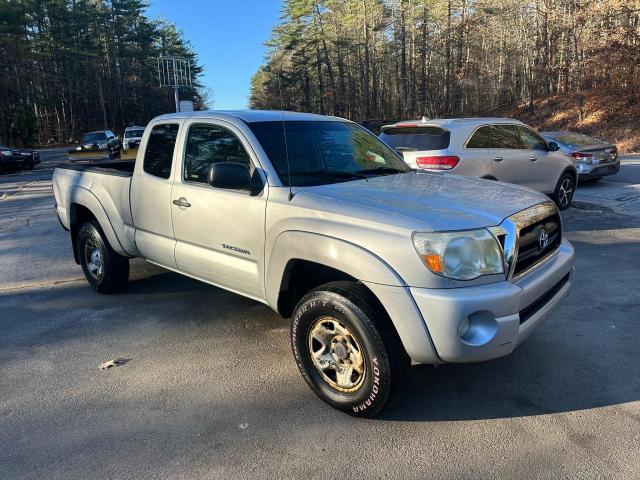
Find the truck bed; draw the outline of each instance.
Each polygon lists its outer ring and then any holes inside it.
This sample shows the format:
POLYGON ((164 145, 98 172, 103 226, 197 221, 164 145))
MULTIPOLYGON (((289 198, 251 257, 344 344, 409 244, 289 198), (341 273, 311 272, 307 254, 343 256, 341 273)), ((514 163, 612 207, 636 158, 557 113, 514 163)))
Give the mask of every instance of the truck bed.
POLYGON ((97 161, 89 163, 62 163, 57 165, 56 168, 87 172, 93 172, 103 174, 130 177, 132 176, 135 164, 135 159, 133 160, 125 160, 115 161, 111 160, 105 161, 97 161))
POLYGON ((77 205, 90 210, 91 214, 99 221, 111 245, 119 254, 127 256, 136 256, 138 250, 135 246, 133 221, 131 213, 129 196, 131 179, 133 175, 135 161, 98 161, 89 163, 64 163, 57 166, 53 175, 53 188, 58 216, 63 226, 69 230, 72 218, 75 218, 77 205))

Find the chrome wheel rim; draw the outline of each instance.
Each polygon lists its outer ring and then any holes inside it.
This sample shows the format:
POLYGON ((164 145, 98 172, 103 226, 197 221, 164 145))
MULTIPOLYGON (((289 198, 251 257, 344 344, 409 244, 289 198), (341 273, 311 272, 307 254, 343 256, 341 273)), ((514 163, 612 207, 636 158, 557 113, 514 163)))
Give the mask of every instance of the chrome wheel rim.
POLYGON ((559 199, 562 206, 568 205, 571 199, 573 191, 573 181, 569 178, 565 178, 562 182, 560 186, 559 193, 559 199))
POLYGON ((353 334, 344 324, 331 317, 322 317, 314 323, 308 334, 308 346, 313 365, 316 370, 327 384, 336 390, 343 392, 354 392, 362 386, 365 376, 365 366, 363 350, 353 334))
POLYGON ((94 239, 88 239, 85 244, 84 248, 85 262, 89 274, 96 280, 101 280, 103 273, 103 259, 101 251, 94 239))

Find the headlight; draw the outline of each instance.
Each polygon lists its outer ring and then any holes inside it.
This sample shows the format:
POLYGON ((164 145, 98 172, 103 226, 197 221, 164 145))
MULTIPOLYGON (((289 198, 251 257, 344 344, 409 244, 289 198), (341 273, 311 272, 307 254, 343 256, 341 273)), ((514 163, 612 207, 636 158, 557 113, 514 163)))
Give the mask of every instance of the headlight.
POLYGON ((106 149, 108 145, 107 143, 101 143, 103 144, 99 144, 99 148, 102 149, 106 149))
POLYGON ((470 280, 484 275, 499 274, 504 273, 503 257, 500 245, 494 236, 486 229, 453 232, 413 233, 413 243, 424 264, 435 274, 457 280, 470 280))
POLYGON ((5 156, 12 156, 12 152, 7 150, 1 150, 0 153, 0 155, 5 156))

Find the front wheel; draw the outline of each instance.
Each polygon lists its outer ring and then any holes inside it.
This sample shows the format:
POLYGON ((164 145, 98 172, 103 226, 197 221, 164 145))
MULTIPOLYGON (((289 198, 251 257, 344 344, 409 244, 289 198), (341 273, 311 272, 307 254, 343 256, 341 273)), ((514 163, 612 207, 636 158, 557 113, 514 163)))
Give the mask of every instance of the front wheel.
POLYGON ((367 289, 360 284, 348 282, 332 282, 316 288, 300 300, 295 309, 291 326, 291 339, 294 356, 302 376, 317 396, 332 407, 357 417, 372 417, 393 401, 403 385, 410 361, 386 315, 367 289))
POLYGON ((129 274, 129 262, 127 258, 120 255, 113 250, 97 222, 92 221, 84 224, 79 228, 77 239, 77 253, 85 276, 89 284, 97 291, 101 293, 113 293, 125 287, 127 283, 129 274))
POLYGON ((559 179, 552 197, 554 201, 560 210, 565 210, 570 206, 575 190, 576 184, 574 176, 569 173, 564 173, 559 179))

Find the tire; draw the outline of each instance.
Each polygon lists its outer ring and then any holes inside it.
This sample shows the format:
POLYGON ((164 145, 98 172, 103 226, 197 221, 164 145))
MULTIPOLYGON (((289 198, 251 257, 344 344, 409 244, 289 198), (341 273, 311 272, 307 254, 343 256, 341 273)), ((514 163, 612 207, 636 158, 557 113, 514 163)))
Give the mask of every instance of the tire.
POLYGON ((352 416, 369 418, 377 414, 394 400, 404 385, 410 361, 385 312, 372 295, 363 285, 351 282, 332 282, 314 289, 300 300, 294 310, 290 334, 294 357, 303 378, 320 399, 329 405, 352 416), (324 343, 317 339, 322 338, 324 343))
POLYGON ((575 177, 569 173, 563 173, 558 181, 552 198, 560 210, 566 210, 570 206, 576 186, 575 177))
POLYGON ((101 293, 114 293, 126 287, 129 274, 129 262, 127 258, 120 255, 113 250, 101 229, 97 221, 89 221, 80 227, 77 237, 77 253, 85 276, 89 284, 97 291, 101 293))

